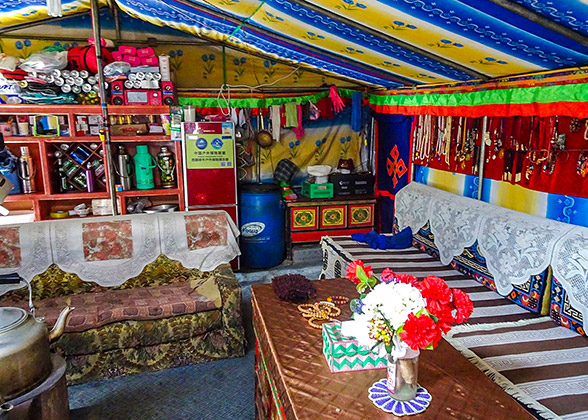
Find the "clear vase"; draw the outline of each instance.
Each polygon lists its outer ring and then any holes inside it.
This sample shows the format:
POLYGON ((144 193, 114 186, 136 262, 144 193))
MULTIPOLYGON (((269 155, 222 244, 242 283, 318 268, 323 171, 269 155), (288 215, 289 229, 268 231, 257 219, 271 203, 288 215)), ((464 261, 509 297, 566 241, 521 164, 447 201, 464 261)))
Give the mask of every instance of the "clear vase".
POLYGON ((409 349, 406 355, 400 358, 395 358, 389 354, 387 369, 387 386, 390 396, 394 399, 400 401, 409 401, 415 398, 417 393, 418 367, 419 356, 420 352, 409 349))

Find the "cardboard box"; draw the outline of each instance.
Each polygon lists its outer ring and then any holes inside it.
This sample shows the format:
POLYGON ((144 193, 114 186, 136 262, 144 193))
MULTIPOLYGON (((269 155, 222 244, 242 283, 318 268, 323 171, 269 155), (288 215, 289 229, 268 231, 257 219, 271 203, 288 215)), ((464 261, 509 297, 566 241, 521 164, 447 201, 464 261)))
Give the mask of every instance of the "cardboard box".
POLYGON ((322 326, 323 348, 323 352, 331 373, 363 370, 387 368, 387 359, 384 357, 379 357, 377 353, 360 347, 357 341, 351 337, 345 337, 341 335, 341 322, 324 323, 322 326))

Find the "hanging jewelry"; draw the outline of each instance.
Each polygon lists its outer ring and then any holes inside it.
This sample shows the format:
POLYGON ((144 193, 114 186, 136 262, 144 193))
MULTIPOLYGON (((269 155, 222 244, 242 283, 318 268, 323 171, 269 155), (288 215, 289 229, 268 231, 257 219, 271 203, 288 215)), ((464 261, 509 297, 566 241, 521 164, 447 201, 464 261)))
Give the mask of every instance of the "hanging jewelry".
POLYGON ((579 158, 577 164, 577 172, 582 178, 586 178, 588 174, 588 152, 584 152, 579 155, 579 158))
POLYGON ((571 119, 570 126, 569 128, 570 132, 574 133, 579 131, 581 126, 580 120, 577 118, 575 117, 571 119))

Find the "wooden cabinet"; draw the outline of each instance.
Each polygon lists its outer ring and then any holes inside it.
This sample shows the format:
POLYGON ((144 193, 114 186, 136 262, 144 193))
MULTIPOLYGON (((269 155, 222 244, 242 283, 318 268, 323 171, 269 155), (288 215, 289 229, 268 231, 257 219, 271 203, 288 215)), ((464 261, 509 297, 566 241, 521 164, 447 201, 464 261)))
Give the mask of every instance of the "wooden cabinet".
POLYGON ((368 196, 359 196, 331 199, 310 199, 302 196, 296 200, 286 202, 287 210, 287 259, 292 257, 292 243, 318 242, 324 236, 350 235, 354 233, 366 233, 373 230, 374 222, 375 198, 368 196))
MULTIPOLYGON (((155 189, 141 190, 116 191, 119 212, 126 215, 128 203, 139 197, 147 197, 153 205, 165 203, 173 203, 178 205, 180 210, 184 210, 184 200, 181 151, 181 142, 171 140, 170 136, 163 133, 147 133, 139 135, 120 135, 111 137, 112 144, 111 151, 115 168, 108 167, 104 153, 105 144, 101 141, 96 130, 87 129, 83 124, 84 118, 101 119, 101 110, 99 106, 69 105, 0 105, 0 122, 5 122, 9 119, 25 121, 27 117, 47 115, 56 116, 59 122, 59 136, 33 136, 32 130, 26 135, 15 135, 5 138, 6 145, 15 156, 20 156, 20 146, 27 146, 34 161, 36 193, 9 195, 4 205, 10 210, 33 210, 37 221, 50 219, 50 213, 60 210, 70 210, 77 205, 83 203, 91 208, 93 199, 110 199, 109 176, 115 176, 115 184, 119 183, 117 179, 116 161, 118 145, 123 144, 127 152, 132 156, 136 153, 136 146, 142 144, 147 145, 150 154, 155 158, 163 145, 175 154, 175 170, 177 186, 173 188, 161 188, 158 168, 154 169, 155 189), (57 162, 58 156, 68 161, 67 187, 65 191, 59 179, 57 162), (85 172, 89 163, 94 169, 95 179, 93 192, 88 192, 84 184, 85 172)), ((160 121, 163 116, 169 115, 169 107, 135 106, 108 106, 112 125, 130 125, 138 120, 160 121)))

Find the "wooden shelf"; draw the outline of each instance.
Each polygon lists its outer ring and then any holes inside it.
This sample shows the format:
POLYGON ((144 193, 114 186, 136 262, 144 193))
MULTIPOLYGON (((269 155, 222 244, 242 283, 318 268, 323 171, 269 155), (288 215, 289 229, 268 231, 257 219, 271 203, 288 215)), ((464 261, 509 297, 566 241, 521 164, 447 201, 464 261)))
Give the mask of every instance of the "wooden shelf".
POLYGON ((29 200, 42 199, 48 197, 46 194, 42 193, 32 193, 30 194, 18 194, 8 195, 5 200, 7 202, 24 201, 29 200))
POLYGON ((64 193, 47 195, 42 199, 53 200, 60 200, 83 199, 91 199, 106 198, 110 198, 110 194, 107 192, 91 192, 93 193, 85 192, 73 192, 71 193, 64 193))
MULTIPOLYGON (((32 209, 35 214, 35 220, 48 220, 50 211, 69 209, 80 203, 90 204, 92 199, 110 199, 109 189, 111 169, 103 156, 95 155, 104 162, 106 183, 100 183, 99 188, 106 188, 106 191, 90 193, 83 191, 75 191, 68 193, 50 194, 56 187, 56 172, 54 152, 59 148, 58 143, 97 143, 104 146, 99 136, 77 136, 75 131, 77 116, 90 115, 101 115, 102 111, 100 105, 13 105, 1 104, 0 115, 29 115, 48 114, 65 116, 70 135, 46 137, 34 136, 16 136, 6 137, 5 141, 13 151, 19 145, 29 145, 37 173, 35 181, 38 192, 33 194, 20 194, 7 197, 6 202, 12 208, 32 209)), ((125 201, 137 197, 149 197, 158 204, 163 201, 176 202, 180 210, 184 210, 184 201, 181 142, 174 141, 167 134, 147 134, 128 136, 111 136, 112 144, 127 144, 127 149, 131 154, 139 143, 148 144, 152 155, 161 146, 166 145, 175 153, 176 165, 176 174, 178 187, 167 189, 161 188, 116 192, 122 213, 125 213, 125 201)), ((120 115, 143 116, 169 114, 169 106, 114 106, 108 105, 109 115, 116 116, 120 115)), ((155 185, 160 184, 159 175, 154 171, 155 185)))
POLYGON ((158 188, 156 189, 142 190, 116 191, 117 196, 122 197, 132 197, 155 196, 174 195, 178 195, 182 192, 179 188, 158 188))

